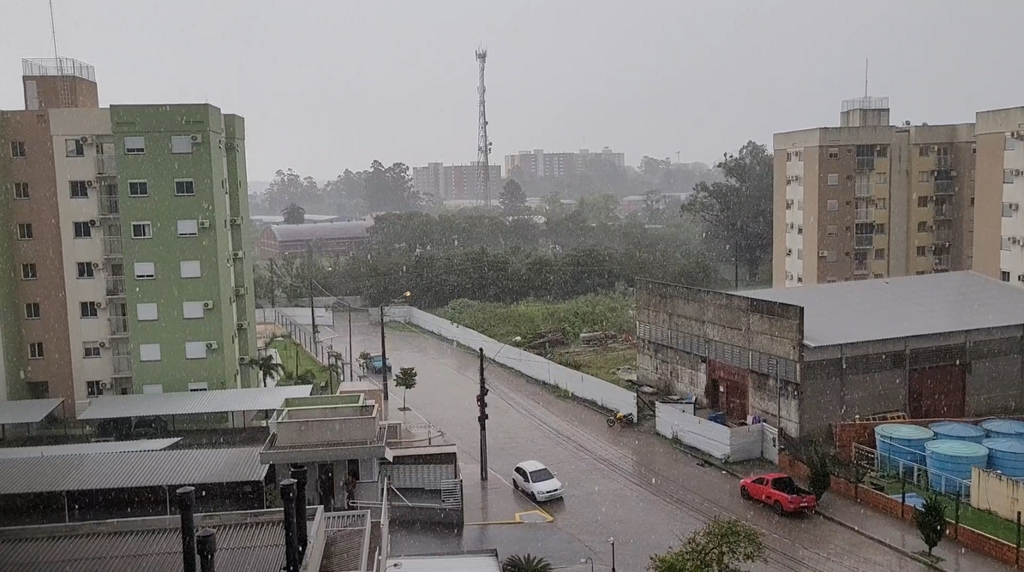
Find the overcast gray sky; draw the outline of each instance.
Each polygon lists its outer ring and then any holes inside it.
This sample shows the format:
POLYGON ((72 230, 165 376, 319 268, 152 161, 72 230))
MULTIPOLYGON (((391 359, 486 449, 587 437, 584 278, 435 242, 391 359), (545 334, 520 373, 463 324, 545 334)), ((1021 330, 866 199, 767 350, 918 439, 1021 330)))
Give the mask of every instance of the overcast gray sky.
MULTIPOLYGON (((476 46, 488 48, 488 111, 497 164, 506 153, 522 149, 571 150, 608 146, 626 153, 626 162, 635 166, 643 155, 710 161, 750 139, 769 143, 772 132, 835 124, 841 99, 863 95, 864 59, 870 58, 870 93, 891 96, 894 121, 969 122, 976 110, 1024 105, 1024 73, 1019 64, 1024 2, 1017 0, 948 0, 825 2, 820 0, 612 2, 605 0, 428 1, 110 0, 55 0, 59 51, 96 66, 102 104, 208 102, 247 118, 249 178, 263 181, 284 166, 324 180, 347 168, 365 168, 372 159, 420 165, 430 161, 465 163, 476 159, 476 46)), ((0 109, 22 109, 20 58, 53 56, 47 1, 0 0, 0 109)))

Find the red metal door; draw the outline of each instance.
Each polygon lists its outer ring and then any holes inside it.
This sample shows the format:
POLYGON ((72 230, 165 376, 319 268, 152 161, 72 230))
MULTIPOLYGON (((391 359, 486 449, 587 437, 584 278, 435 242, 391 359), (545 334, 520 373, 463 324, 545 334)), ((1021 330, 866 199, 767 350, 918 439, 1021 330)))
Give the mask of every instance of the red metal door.
POLYGON ((945 365, 911 370, 909 374, 908 412, 913 419, 953 418, 965 417, 965 371, 963 366, 945 365))
POLYGON ((745 421, 748 414, 749 374, 747 370, 712 360, 709 360, 708 365, 709 380, 714 380, 714 384, 718 386, 720 392, 717 405, 719 409, 725 411, 728 420, 745 421))

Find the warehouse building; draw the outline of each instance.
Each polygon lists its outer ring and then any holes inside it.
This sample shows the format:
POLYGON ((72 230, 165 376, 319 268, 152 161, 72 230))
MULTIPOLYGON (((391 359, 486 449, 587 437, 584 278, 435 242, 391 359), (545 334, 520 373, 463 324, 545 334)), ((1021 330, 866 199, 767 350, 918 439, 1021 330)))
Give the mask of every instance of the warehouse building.
POLYGON ((900 411, 919 419, 978 416, 1019 411, 1024 401, 1024 293, 1012 285, 969 271, 736 293, 725 293, 643 280, 637 288, 638 380, 671 394, 693 394, 707 408, 724 411, 730 421, 743 422, 756 415, 794 437, 818 435, 827 431, 830 423, 888 411, 900 411))

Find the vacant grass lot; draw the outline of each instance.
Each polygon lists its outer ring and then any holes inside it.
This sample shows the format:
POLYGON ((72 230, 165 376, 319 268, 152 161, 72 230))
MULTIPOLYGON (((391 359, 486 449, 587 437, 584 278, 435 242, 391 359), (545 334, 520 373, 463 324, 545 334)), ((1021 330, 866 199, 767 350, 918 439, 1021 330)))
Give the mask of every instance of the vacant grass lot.
POLYGON ((285 370, 285 375, 278 385, 293 385, 298 375, 306 371, 311 371, 315 377, 317 386, 328 381, 328 373, 323 371, 322 367, 302 346, 292 339, 284 339, 278 338, 269 343, 269 347, 278 351, 280 358, 285 370))

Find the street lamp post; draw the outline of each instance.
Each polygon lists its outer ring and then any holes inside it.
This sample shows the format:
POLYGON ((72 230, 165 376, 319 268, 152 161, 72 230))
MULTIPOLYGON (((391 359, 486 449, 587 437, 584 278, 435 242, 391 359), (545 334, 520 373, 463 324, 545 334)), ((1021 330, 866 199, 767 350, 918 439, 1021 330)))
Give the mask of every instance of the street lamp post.
POLYGON ((608 541, 611 545, 612 561, 611 568, 611 572, 616 572, 615 555, 615 542, 614 537, 609 537, 608 541))
POLYGON ((581 564, 585 564, 589 561, 591 569, 591 572, 594 572, 594 561, 592 557, 586 557, 581 559, 581 564))

